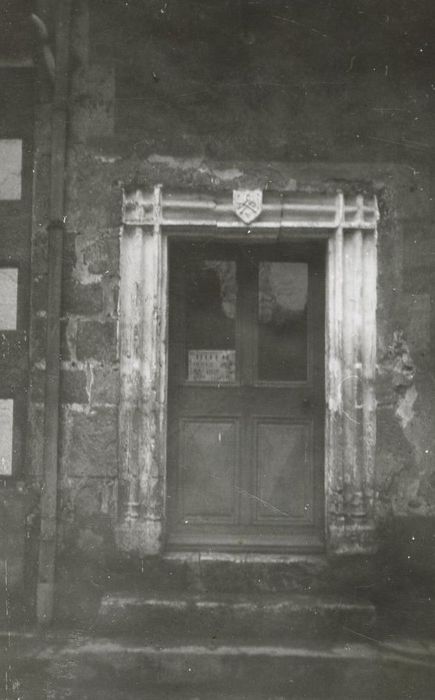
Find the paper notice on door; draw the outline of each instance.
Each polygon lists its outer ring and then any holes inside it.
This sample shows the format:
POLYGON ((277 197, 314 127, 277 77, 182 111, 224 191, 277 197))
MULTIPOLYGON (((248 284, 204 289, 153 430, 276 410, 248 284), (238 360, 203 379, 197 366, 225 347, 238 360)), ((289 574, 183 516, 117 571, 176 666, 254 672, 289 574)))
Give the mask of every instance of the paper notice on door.
POLYGON ((189 350, 188 355, 188 380, 194 382, 225 383, 231 383, 235 382, 235 350, 204 350, 189 350))
POLYGON ((13 435, 13 405, 14 403, 12 399, 0 399, 0 476, 10 476, 12 473, 13 435))

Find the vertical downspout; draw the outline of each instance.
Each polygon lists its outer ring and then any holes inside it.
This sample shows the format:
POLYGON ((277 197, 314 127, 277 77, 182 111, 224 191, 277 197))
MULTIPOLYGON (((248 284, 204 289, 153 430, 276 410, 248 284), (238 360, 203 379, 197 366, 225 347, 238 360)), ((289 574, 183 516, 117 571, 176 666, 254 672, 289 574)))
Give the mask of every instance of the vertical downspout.
POLYGON ((60 325, 61 295, 64 225, 64 197, 68 93, 70 21, 72 0, 58 0, 56 4, 55 29, 55 71, 52 120, 51 144, 50 203, 50 222, 48 226, 48 285, 46 350, 45 405, 43 454, 44 475, 41 499, 41 525, 39 555, 36 610, 38 623, 49 624, 53 619, 56 545, 57 537, 57 505, 60 361, 60 325))

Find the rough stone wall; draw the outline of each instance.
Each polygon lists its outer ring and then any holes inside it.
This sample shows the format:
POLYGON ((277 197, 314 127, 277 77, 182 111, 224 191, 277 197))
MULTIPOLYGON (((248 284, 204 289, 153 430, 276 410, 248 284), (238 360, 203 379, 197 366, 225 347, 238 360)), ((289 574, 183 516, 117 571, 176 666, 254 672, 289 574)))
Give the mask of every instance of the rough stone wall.
MULTIPOLYGON (((434 381, 433 268, 435 264, 433 182, 430 159, 435 137, 432 127, 435 94, 426 57, 427 47, 410 20, 407 38, 403 36, 403 21, 390 2, 375 13, 383 20, 374 22, 366 3, 337 3, 329 12, 319 3, 299 3, 291 12, 285 3, 242 3, 237 12, 233 3, 192 0, 133 2, 76 0, 74 11, 68 161, 62 326, 61 549, 70 563, 76 554, 95 565, 114 555, 113 523, 117 515, 117 426, 118 378, 117 309, 119 237, 122 187, 134 183, 189 188, 232 188, 241 185, 278 189, 335 189, 376 191, 380 199, 378 340, 379 345, 377 481, 381 516, 435 515, 434 413, 435 385, 434 381)), ((36 194, 34 220, 31 358, 33 379, 29 453, 31 473, 41 474, 46 269, 45 230, 47 219, 44 179, 48 168, 47 104, 39 104, 36 194)))
POLYGON ((416 514, 433 515, 434 497, 432 482, 434 470, 434 416, 433 309, 431 305, 433 286, 434 247, 432 230, 433 224, 433 182, 431 172, 420 170, 401 187, 397 184, 391 196, 387 216, 391 221, 391 240, 386 239, 379 282, 384 298, 378 311, 379 356, 378 399, 378 445, 377 470, 382 512, 392 511, 396 515, 416 514))

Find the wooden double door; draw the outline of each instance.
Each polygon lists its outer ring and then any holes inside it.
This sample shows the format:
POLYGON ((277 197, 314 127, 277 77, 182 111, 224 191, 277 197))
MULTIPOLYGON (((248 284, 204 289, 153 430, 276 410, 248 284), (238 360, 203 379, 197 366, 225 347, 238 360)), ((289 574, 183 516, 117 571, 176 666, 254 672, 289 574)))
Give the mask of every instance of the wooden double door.
POLYGON ((264 245, 171 242, 170 246, 168 440, 168 548, 200 548, 237 549, 245 551, 302 550, 321 549, 323 542, 324 476, 324 250, 321 244, 264 245))

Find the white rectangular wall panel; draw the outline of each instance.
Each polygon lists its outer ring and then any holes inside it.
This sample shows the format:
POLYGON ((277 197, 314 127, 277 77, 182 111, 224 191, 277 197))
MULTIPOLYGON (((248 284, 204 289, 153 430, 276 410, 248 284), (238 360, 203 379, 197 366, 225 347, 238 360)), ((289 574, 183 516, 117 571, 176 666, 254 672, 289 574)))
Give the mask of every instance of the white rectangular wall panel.
POLYGON ((14 403, 13 399, 0 399, 0 476, 10 476, 12 473, 13 437, 13 407, 14 403))
POLYGON ((22 141, 19 139, 0 139, 0 200, 20 200, 22 192, 22 141))
POLYGON ((18 280, 18 268, 0 268, 0 331, 9 330, 16 330, 17 324, 17 302, 18 280))

